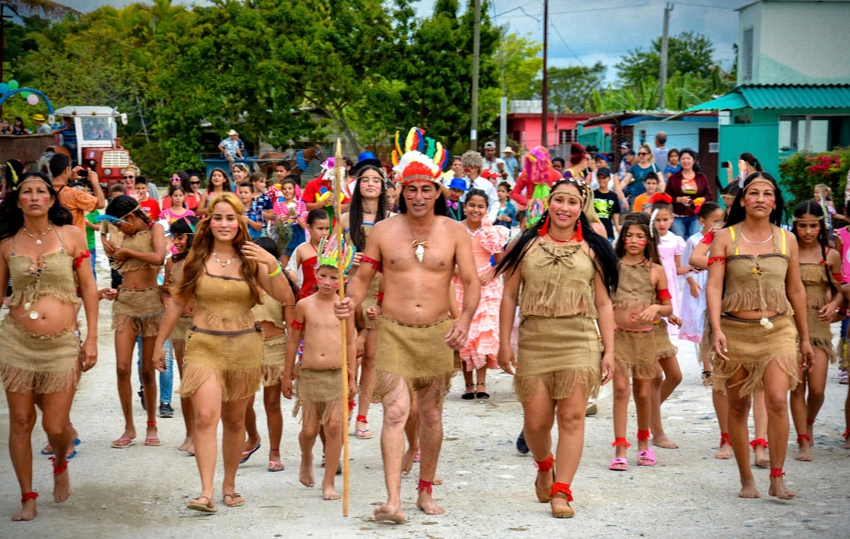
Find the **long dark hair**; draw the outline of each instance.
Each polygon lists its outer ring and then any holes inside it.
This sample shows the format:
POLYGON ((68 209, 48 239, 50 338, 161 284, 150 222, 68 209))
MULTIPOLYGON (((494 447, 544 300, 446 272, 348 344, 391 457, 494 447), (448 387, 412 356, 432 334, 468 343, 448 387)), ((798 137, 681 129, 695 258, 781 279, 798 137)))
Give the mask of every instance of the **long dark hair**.
POLYGON ((641 229, 646 236, 647 240, 644 250, 644 258, 656 264, 662 265, 658 252, 657 245, 657 235, 651 230, 650 217, 644 212, 632 212, 624 216, 620 233, 615 248, 615 254, 618 259, 622 259, 626 254, 625 243, 625 236, 630 226, 635 226, 641 229))
MULTIPOLYGON (((279 260, 280 256, 279 250, 276 242, 269 237, 263 236, 252 241, 258 246, 262 248, 279 260)), ((283 272, 284 278, 285 276, 295 299, 296 302, 300 294, 296 284, 291 279, 288 272, 283 272)))
MULTIPOLYGON (((366 235, 363 229, 363 201, 360 189, 360 179, 365 171, 376 171, 383 179, 385 176, 383 170, 379 167, 372 165, 364 165, 358 170, 358 174, 351 198, 351 202, 349 212, 349 236, 353 244, 357 249, 358 252, 364 252, 366 244, 366 235)), ((381 190, 378 201, 378 206, 374 224, 386 218, 388 211, 387 193, 386 181, 381 181, 381 190)))
POLYGON ((739 223, 743 222, 746 216, 746 211, 741 202, 748 187, 753 181, 760 178, 768 181, 773 185, 776 203, 774 208, 769 217, 769 221, 777 227, 781 226, 785 211, 784 202, 781 191, 775 179, 768 172, 754 172, 745 179, 743 186, 738 192, 734 201, 730 208, 726 223, 726 227, 730 227, 739 223))
MULTIPOLYGON (((438 216, 447 216, 447 209, 445 197, 440 186, 435 184, 435 188, 438 194, 434 208, 434 214, 438 216)), ((399 214, 406 214, 407 210, 406 201, 404 195, 403 185, 399 190, 398 205, 399 214)))
POLYGON ((73 225, 73 218, 70 212, 59 202, 58 195, 47 176, 40 172, 33 171, 24 173, 16 185, 7 185, 8 191, 0 206, 0 241, 13 236, 24 226, 24 216, 22 211, 17 205, 19 194, 18 188, 27 178, 37 177, 44 181, 50 195, 55 200, 48 211, 48 220, 55 226, 73 225))
POLYGON ((191 249, 194 239, 195 230, 200 220, 197 216, 185 216, 178 219, 170 225, 170 232, 172 236, 187 235, 187 239, 186 250, 182 253, 176 253, 172 255, 172 262, 178 262, 186 257, 191 249))
POLYGON ((807 214, 812 215, 819 220, 819 228, 817 236, 817 241, 821 248, 822 258, 824 262, 823 266, 825 270, 827 278, 831 291, 835 293, 836 291, 831 278, 828 265, 826 264, 828 243, 826 228, 824 221, 824 214, 823 209, 820 203, 814 199, 810 199, 798 204, 795 208, 793 214, 794 222, 793 220, 792 231, 799 242, 799 238, 796 221, 807 214))
MULTIPOLYGON (((618 260, 607 238, 599 235, 592 228, 586 214, 582 211, 579 216, 579 222, 581 226, 584 239, 595 256, 594 263, 596 270, 601 276, 610 296, 615 292, 618 286, 618 260)), ((513 274, 530 248, 540 236, 540 231, 550 215, 548 208, 536 223, 525 231, 514 243, 496 268, 496 275, 509 272, 513 274)), ((576 180, 562 179, 555 183, 550 189, 553 194, 560 184, 574 184, 576 180)))

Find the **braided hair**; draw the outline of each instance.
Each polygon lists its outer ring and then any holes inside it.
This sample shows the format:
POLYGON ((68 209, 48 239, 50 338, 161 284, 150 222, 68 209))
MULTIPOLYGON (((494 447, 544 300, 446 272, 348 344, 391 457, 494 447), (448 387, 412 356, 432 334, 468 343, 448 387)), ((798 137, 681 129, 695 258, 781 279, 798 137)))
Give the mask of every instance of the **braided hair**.
POLYGON ((799 238, 797 222, 805 215, 810 215, 819 220, 819 230, 816 238, 821 250, 823 265, 830 288, 834 294, 836 291, 831 278, 828 265, 826 264, 827 256, 828 240, 825 226, 824 225, 824 214, 823 209, 820 203, 814 199, 810 199, 803 202, 796 206, 793 213, 792 228, 793 233, 799 242, 799 238))

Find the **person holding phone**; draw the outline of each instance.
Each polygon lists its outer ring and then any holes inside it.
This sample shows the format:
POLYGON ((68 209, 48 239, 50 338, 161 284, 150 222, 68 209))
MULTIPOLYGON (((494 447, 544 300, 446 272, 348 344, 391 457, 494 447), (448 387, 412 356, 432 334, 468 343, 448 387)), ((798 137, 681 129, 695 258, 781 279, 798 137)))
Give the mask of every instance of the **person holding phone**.
POLYGON ((84 233, 86 229, 86 215, 96 209, 102 209, 106 207, 105 198, 96 173, 79 166, 72 170, 70 157, 66 155, 57 153, 52 156, 49 162, 49 167, 52 178, 52 186, 57 193, 59 202, 72 214, 73 224, 84 233), (87 193, 80 189, 71 188, 68 184, 74 179, 83 179, 89 182, 92 194, 87 193))

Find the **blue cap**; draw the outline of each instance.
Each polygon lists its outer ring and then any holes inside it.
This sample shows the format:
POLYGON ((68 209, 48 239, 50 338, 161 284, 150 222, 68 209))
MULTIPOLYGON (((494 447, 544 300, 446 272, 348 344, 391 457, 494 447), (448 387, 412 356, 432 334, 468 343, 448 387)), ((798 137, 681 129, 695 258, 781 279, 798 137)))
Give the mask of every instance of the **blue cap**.
POLYGON ((369 159, 373 160, 377 159, 373 153, 369 151, 365 151, 361 153, 360 153, 358 157, 358 162, 360 162, 369 159))
POLYGON ((468 191, 467 181, 461 178, 453 178, 449 185, 449 189, 457 189, 463 191, 468 191))

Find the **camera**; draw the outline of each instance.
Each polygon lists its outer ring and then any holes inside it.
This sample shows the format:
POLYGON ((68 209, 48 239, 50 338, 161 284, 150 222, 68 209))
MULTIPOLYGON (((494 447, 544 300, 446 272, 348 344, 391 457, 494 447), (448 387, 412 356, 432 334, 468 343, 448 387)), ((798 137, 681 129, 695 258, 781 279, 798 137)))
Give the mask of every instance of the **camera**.
POLYGON ((84 169, 80 169, 82 170, 78 170, 77 174, 79 178, 83 179, 87 179, 88 177, 88 170, 84 169))

